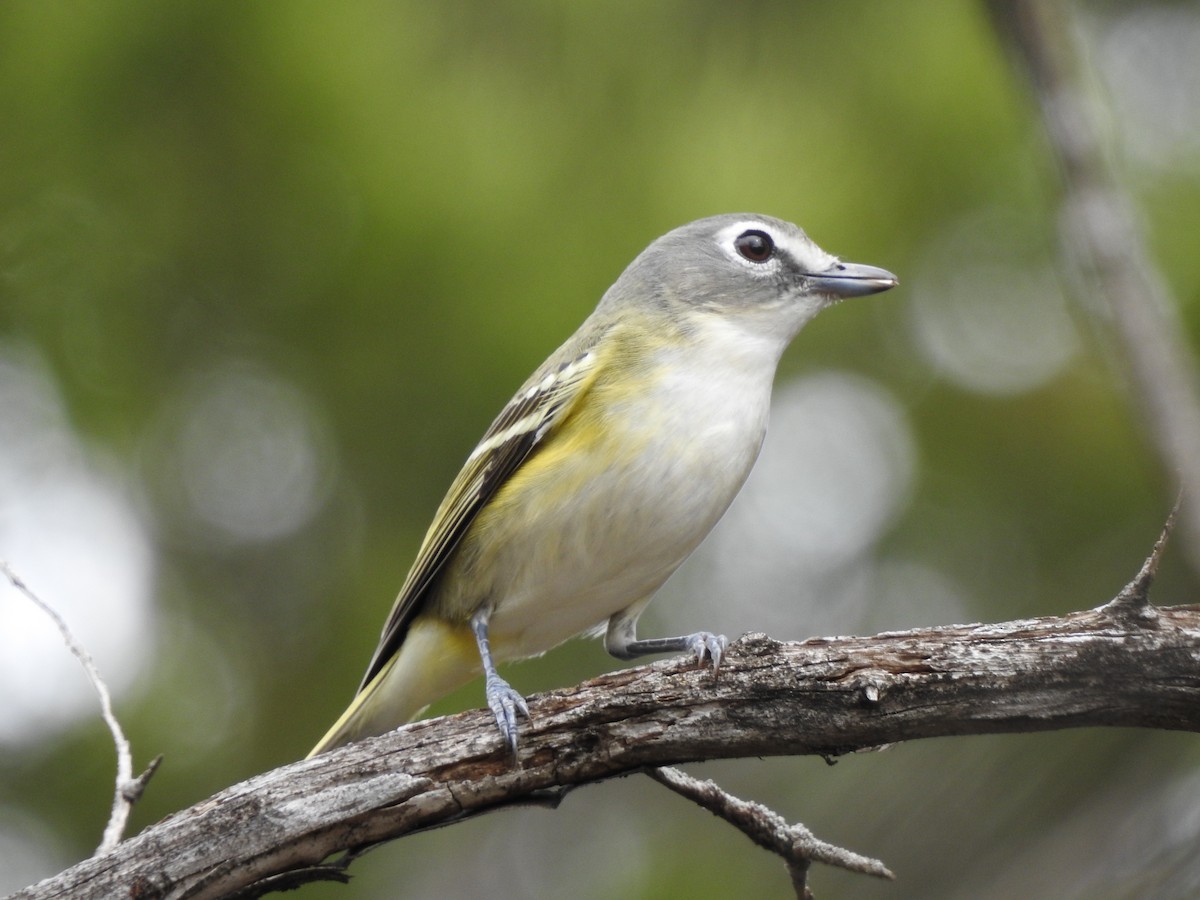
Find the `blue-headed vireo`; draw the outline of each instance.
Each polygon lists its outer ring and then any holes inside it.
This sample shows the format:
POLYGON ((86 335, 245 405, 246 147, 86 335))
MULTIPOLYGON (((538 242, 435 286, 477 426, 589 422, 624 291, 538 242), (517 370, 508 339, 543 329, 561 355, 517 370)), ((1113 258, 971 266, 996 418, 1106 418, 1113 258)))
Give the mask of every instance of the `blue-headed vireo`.
POLYGON ((693 221, 657 239, 628 266, 583 325, 536 370, 494 421, 451 485, 407 575, 355 699, 310 755, 398 726, 483 669, 486 697, 504 741, 516 752, 519 717, 529 717, 524 698, 496 673, 497 662, 537 655, 582 632, 603 633, 607 652, 621 659, 662 652, 687 652, 718 667, 727 639, 704 631, 672 638, 637 639, 635 622, 656 591, 713 528, 745 481, 764 439, 773 377, 782 352, 803 325, 824 308, 842 299, 885 291, 899 282, 883 269, 841 262, 815 245, 798 226, 762 215, 730 214, 693 221))

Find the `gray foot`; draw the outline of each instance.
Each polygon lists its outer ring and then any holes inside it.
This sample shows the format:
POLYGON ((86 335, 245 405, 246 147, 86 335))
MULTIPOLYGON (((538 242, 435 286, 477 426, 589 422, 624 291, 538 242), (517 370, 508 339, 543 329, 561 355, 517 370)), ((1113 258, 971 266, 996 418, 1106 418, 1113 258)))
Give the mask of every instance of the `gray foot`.
POLYGON ((487 675, 485 690, 488 705, 493 714, 502 738, 515 756, 517 752, 519 732, 517 721, 518 716, 529 720, 529 712, 525 699, 503 679, 493 672, 487 675))

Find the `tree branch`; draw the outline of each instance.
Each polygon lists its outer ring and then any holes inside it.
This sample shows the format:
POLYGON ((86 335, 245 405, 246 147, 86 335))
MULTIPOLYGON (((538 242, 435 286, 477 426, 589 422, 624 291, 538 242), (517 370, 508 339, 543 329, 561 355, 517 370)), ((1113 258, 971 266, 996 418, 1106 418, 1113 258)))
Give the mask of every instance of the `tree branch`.
POLYGON ((80 663, 99 698, 102 719, 109 729, 116 750, 117 768, 113 800, 110 817, 95 853, 101 855, 111 852, 121 840, 133 806, 140 798, 147 784, 162 761, 161 755, 155 758, 144 772, 135 778, 133 774, 131 749, 113 709, 110 692, 89 653, 75 638, 61 615, 32 591, 4 560, 0 560, 0 570, 15 588, 52 619, 68 649, 80 663))
POLYGON ((475 711, 412 724, 395 732, 257 776, 148 828, 103 858, 91 859, 12 897, 26 900, 61 897, 211 898, 249 895, 310 880, 344 877, 344 864, 321 864, 330 856, 516 804, 556 801, 568 788, 658 766, 717 758, 810 754, 828 756, 923 737, 1045 730, 1085 726, 1131 726, 1200 731, 1200 606, 1157 608, 1152 618, 1115 614, 1106 607, 1065 616, 788 643, 753 634, 733 644, 717 678, 685 661, 668 660, 604 675, 581 685, 532 697, 517 767, 499 739, 489 712, 475 711))
MULTIPOLYGON (((1190 497, 1200 486, 1200 373, 1194 353, 1186 340, 1176 300, 1146 248, 1136 207, 1114 164, 1116 152, 1104 98, 1084 52, 1074 4, 1016 0, 986 0, 995 27, 1029 80, 1062 176, 1060 227, 1064 250, 1063 263, 1087 309, 1122 355, 1135 410, 1142 418, 1164 470, 1190 497)), ((1192 566, 1200 569, 1200 503, 1191 502, 1183 508, 1187 551, 1192 566)))
POLYGON ((704 808, 736 827, 757 844, 784 859, 798 898, 811 898, 807 885, 807 874, 810 863, 814 861, 881 878, 894 879, 894 874, 880 862, 846 850, 819 839, 801 824, 788 824, 781 816, 761 804, 734 797, 710 780, 699 780, 672 767, 647 769, 648 776, 704 808))

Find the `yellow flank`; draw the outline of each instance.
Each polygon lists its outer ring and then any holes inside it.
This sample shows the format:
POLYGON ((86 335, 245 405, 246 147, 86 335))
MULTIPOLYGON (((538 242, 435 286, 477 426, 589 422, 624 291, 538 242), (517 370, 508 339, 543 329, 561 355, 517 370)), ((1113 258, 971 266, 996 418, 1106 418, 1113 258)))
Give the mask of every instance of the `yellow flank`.
MULTIPOLYGON (((631 348, 630 329, 615 329, 580 399, 545 440, 497 491, 478 515, 449 562, 426 607, 433 614, 453 622, 466 622, 484 601, 495 605, 491 634, 493 651, 499 661, 544 652, 552 646, 529 646, 522 642, 519 623, 514 634, 505 614, 517 594, 539 582, 559 586, 542 615, 554 619, 581 600, 577 592, 595 572, 598 557, 609 557, 615 565, 622 565, 619 532, 629 528, 628 516, 615 514, 614 502, 629 489, 627 470, 641 458, 654 438, 662 433, 653 410, 645 404, 659 377, 652 362, 654 354, 639 346, 631 348), (646 416, 630 416, 624 406, 636 404, 646 416), (584 584, 573 583, 576 572, 584 584)), ((556 644, 603 621, 620 607, 641 597, 632 595, 612 609, 578 610, 585 622, 558 637, 556 644)), ((660 336, 658 343, 671 345, 660 336)))

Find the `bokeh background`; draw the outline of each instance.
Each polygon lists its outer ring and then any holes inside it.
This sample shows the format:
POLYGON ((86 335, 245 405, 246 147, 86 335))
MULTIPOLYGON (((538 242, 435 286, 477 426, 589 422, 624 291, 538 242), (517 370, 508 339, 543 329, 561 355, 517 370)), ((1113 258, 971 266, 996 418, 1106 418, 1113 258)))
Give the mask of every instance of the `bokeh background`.
MULTIPOLYGON (((1098 309, 1072 292, 1058 260, 1058 175, 1033 102, 979 4, 945 1, 733 4, 675 0, 293 3, 9 0, 0 6, 0 555, 70 623, 109 681, 140 766, 160 752, 166 760, 134 815, 136 830, 233 782, 302 756, 349 700, 425 526, 456 469, 513 388, 579 323, 627 262, 660 232, 707 213, 758 210, 798 221, 829 251, 898 272, 900 288, 829 311, 800 336, 781 365, 771 437, 744 496, 642 620, 644 634, 763 630, 780 639, 1060 613, 1105 602, 1137 571, 1174 498, 1098 309)), ((925 741, 838 760, 750 760, 690 767, 852 848, 884 859, 900 876, 894 885, 820 869, 813 882, 821 898, 1189 897, 1200 852, 1200 748, 1192 735, 1087 730, 1052 734, 925 741)), ((558 811, 512 811, 386 846, 355 865, 352 887, 308 886, 300 898, 787 896, 783 865, 704 813, 646 780, 628 779, 573 793, 558 811)), ((0 587, 0 894, 50 874, 91 852, 107 817, 115 761, 93 694, 47 618, 7 584, 0 587)), ((1080 29, 1108 105, 1115 159, 1194 345, 1200 326, 1200 11, 1195 4, 1088 3, 1079 10, 1080 29)), ((594 643, 575 642, 509 673, 523 691, 572 683, 617 665, 594 643)), ((1156 589, 1159 603, 1194 601, 1197 578, 1185 548, 1175 547, 1156 589)), ((442 712, 481 704, 478 683, 439 704, 442 712)))

